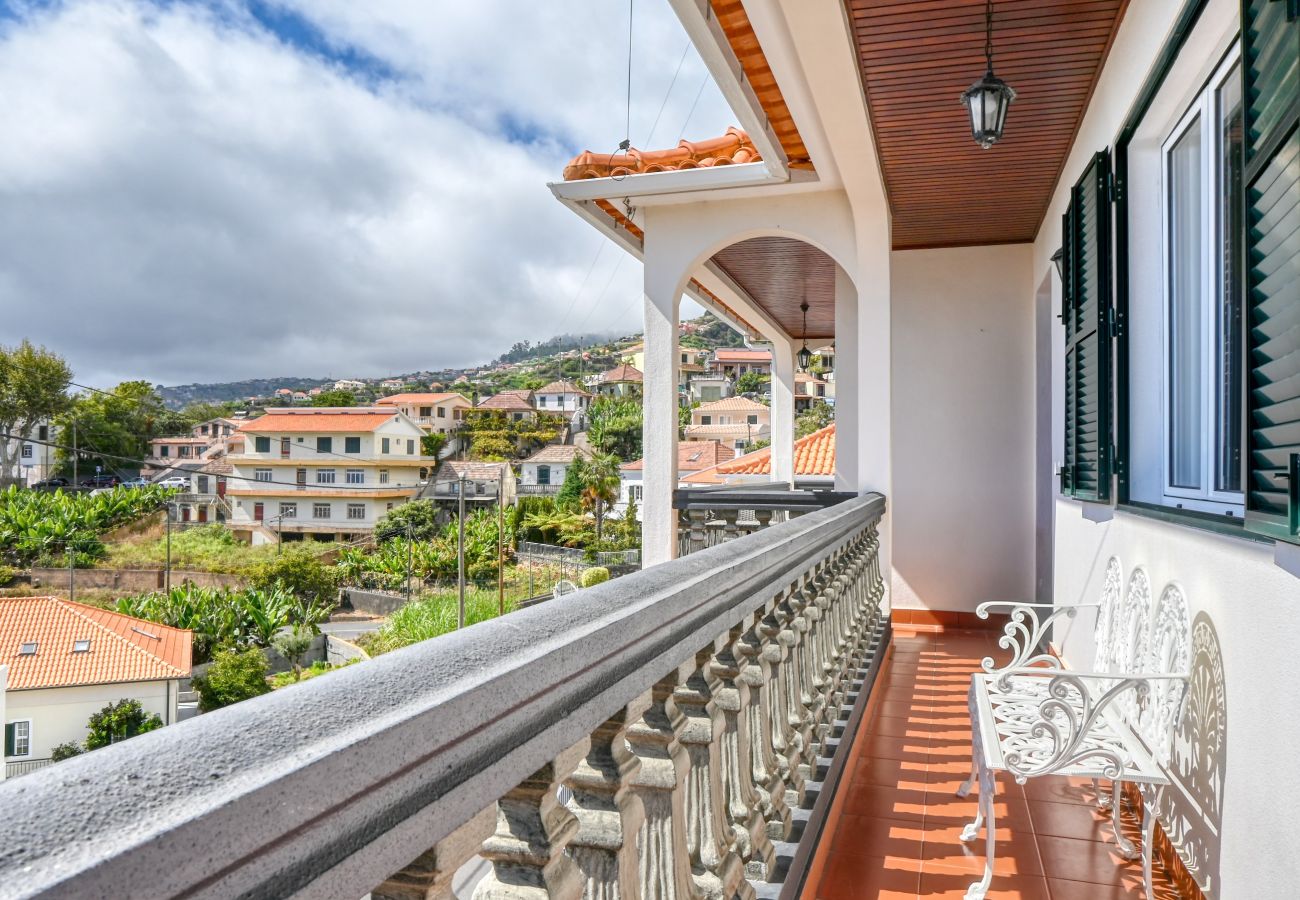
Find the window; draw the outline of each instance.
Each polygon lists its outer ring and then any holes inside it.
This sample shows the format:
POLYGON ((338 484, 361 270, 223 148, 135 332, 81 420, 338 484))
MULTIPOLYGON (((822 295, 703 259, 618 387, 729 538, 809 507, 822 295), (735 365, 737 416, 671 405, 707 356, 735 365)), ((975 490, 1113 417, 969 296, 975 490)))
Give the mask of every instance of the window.
POLYGON ((424 406, 419 408, 419 416, 423 418, 428 418, 432 416, 432 407, 428 406, 424 406))
POLYGON ((346 469, 345 476, 346 483, 351 484, 364 484, 364 470, 360 469, 350 469, 346 469))
POLYGON ((20 656, 36 655, 40 644, 34 640, 29 642, 24 642, 20 644, 19 653, 20 656))
POLYGON ((758 424, 758 415, 747 415, 746 420, 747 424, 754 425, 758 424))
POLYGON ((258 436, 254 438, 255 452, 262 453, 270 453, 270 438, 268 437, 258 436))
POLYGON ((344 452, 350 454, 359 454, 361 451, 361 437, 352 436, 344 438, 344 452))
POLYGON ((27 459, 31 459, 33 456, 33 445, 29 444, 24 444, 22 447, 22 458, 27 459))
POLYGON ((708 425, 712 424, 712 415, 701 415, 701 425, 708 425))
POLYGON ((318 502, 313 504, 313 518, 318 519, 329 519, 331 516, 331 504, 324 502, 318 502))
POLYGON ((207 435, 209 432, 209 426, 205 424, 200 426, 200 433, 203 435, 207 435))
POLYGON ((297 502, 281 502, 279 505, 279 517, 283 519, 292 519, 297 518, 297 502))
POLYGON ((21 720, 5 724, 5 739, 4 756, 9 757, 25 757, 31 754, 31 728, 32 724, 30 720, 21 720))
POLYGON ((394 508, 395 504, 391 501, 387 502, 385 507, 387 512, 391 512, 394 508))
POLYGON ((1165 383, 1164 406, 1164 495, 1168 503, 1194 505, 1208 510, 1237 511, 1242 507, 1242 298, 1240 269, 1242 184, 1242 76, 1235 55, 1230 55, 1173 129, 1162 146, 1162 190, 1164 210, 1165 383))
POLYGON ((378 475, 378 480, 380 484, 389 484, 389 470, 385 469, 380 469, 378 475))
POLYGON ((350 520, 364 520, 366 517, 366 507, 364 503, 347 503, 347 518, 350 520))
POLYGON ((78 639, 73 642, 72 652, 77 653, 84 653, 89 652, 91 641, 88 639, 78 639))
POLYGON ((321 484, 334 484, 336 480, 336 470, 332 469, 318 469, 316 472, 316 483, 321 484))
POLYGON ((45 425, 38 426, 38 440, 45 441, 49 439, 49 426, 45 425))
POLYGON ((159 448, 159 456, 165 458, 170 456, 170 449, 169 445, 161 445, 159 448))
POLYGON ((475 482, 475 494, 480 495, 486 494, 486 485, 482 482, 475 482))
POLYGON ((629 485, 628 490, 628 502, 640 502, 642 498, 643 485, 629 485))
POLYGON ((538 396, 538 404, 539 408, 545 408, 547 405, 547 400, 546 396, 538 396))
POLYGON ((406 443, 406 451, 408 455, 414 455, 416 451, 415 450, 415 443, 414 439, 408 439, 406 443))
POLYGON ((542 485, 549 485, 551 482, 551 469, 549 465, 539 465, 537 468, 537 484, 542 485))
POLYGON ((446 408, 439 406, 436 411, 438 418, 446 418, 446 408))
POLYGON ((318 436, 316 439, 316 449, 318 453, 332 453, 332 438, 327 436, 318 436))
POLYGON ((258 468, 254 470, 254 480, 258 482, 272 482, 272 469, 268 468, 258 468))
POLYGON ((387 437, 383 437, 381 440, 381 452, 388 455, 391 451, 391 440, 387 437))

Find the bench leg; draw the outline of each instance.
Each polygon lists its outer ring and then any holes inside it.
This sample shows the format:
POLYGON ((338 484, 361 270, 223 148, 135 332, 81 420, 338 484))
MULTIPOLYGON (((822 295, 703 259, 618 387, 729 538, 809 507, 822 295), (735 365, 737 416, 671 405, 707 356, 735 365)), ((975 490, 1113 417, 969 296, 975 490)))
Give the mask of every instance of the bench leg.
POLYGON ((983 876, 980 881, 973 883, 969 886, 965 895, 965 900, 984 900, 991 884, 995 860, 996 838, 995 806, 996 798, 996 786, 993 773, 981 766, 980 775, 979 811, 975 822, 968 825, 962 834, 962 840, 971 840, 977 835, 982 819, 985 830, 986 850, 986 861, 983 876))
POLYGON ((972 763, 971 772, 969 776, 956 791, 956 796, 960 798, 966 798, 972 789, 978 777, 980 768, 980 729, 974 691, 974 681, 968 692, 968 702, 972 732, 972 763))
POLYGON ((1111 797, 1110 793, 1103 790, 1099 779, 1093 778, 1092 782, 1097 799, 1098 807, 1104 810, 1109 808, 1111 804, 1111 797))
POLYGON ((957 798, 966 798, 971 791, 978 777, 978 764, 973 760, 970 775, 959 787, 956 792, 957 798))
POLYGON ((1108 805, 1111 811, 1112 828, 1116 841, 1118 849, 1123 858, 1130 860, 1136 859, 1140 852, 1123 834, 1121 825, 1122 787, 1121 781, 1112 782, 1112 789, 1110 801, 1108 805))
POLYGON ((1149 900, 1153 899, 1153 841, 1154 823, 1152 798, 1144 798, 1143 809, 1142 836, 1142 856, 1145 897, 1149 900))

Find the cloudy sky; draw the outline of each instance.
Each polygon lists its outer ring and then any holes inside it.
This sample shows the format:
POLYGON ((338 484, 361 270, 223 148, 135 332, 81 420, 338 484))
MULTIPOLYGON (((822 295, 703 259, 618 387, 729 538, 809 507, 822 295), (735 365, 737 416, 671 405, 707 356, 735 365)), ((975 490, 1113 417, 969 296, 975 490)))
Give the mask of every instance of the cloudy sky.
MULTIPOLYGON (((371 376, 487 361, 521 339, 540 340, 565 331, 640 330, 640 267, 553 199, 546 187, 575 152, 613 150, 626 129, 627 0, 192 0, 71 0, 67 2, 0 2, 0 344, 27 337, 65 355, 82 382, 100 386, 131 377, 167 384, 282 376, 371 376)), ((635 2, 631 124, 633 145, 658 147, 721 133, 734 119, 665 0, 635 2)))

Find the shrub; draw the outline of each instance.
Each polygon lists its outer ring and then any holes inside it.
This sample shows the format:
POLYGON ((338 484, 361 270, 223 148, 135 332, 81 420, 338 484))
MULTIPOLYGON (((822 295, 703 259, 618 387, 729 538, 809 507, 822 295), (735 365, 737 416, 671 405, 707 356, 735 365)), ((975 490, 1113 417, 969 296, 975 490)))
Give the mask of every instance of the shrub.
POLYGON ((55 746, 51 752, 51 759, 55 762, 61 761, 83 753, 85 752, 82 746, 75 742, 67 742, 55 746))
POLYGON ((443 529, 436 521, 438 509, 431 499, 420 499, 400 504, 376 522, 375 533, 379 540, 410 537, 418 541, 429 541, 440 535, 443 529))
POLYGON ((276 650, 289 660, 293 668, 294 681, 299 680, 302 672, 301 660, 310 648, 313 640, 312 632, 307 628, 295 625, 288 630, 282 631, 273 638, 272 644, 276 650))
POLYGON ((248 574, 251 588, 268 591, 278 587, 295 595, 304 603, 313 606, 326 604, 331 611, 336 603, 338 575, 332 567, 326 565, 309 549, 286 546, 281 554, 267 559, 251 568, 248 574))
POLYGON ((207 712, 269 692, 271 688, 267 681, 268 663, 260 650, 253 648, 241 651, 229 647, 218 650, 206 674, 194 677, 192 683, 200 698, 199 705, 201 711, 207 712))
MULTIPOLYGON (((404 605, 394 612, 380 629, 364 637, 362 645, 371 655, 391 651, 456 630, 458 615, 458 596, 455 591, 427 595, 404 605)), ((498 616, 498 598, 495 590, 489 591, 475 589, 467 591, 465 621, 466 627, 498 616)), ((515 607, 514 600, 506 599, 505 612, 512 612, 515 607)))
POLYGON ((55 552, 66 565, 65 548, 72 545, 77 551, 77 564, 102 556, 105 548, 98 536, 108 529, 136 520, 159 508, 172 492, 155 486, 131 489, 120 487, 101 494, 70 493, 23 490, 11 486, 0 494, 0 547, 18 563, 27 563, 55 552))
POLYGON ((592 567, 586 569, 581 573, 580 580, 581 587, 585 588, 592 587, 601 583, 608 581, 610 577, 610 573, 607 567, 592 567))
POLYGON ((18 569, 9 565, 0 564, 0 587, 6 586, 15 579, 18 573, 18 569))
POLYGON ((117 703, 107 705, 99 712, 92 715, 88 723, 89 733, 85 741, 85 749, 89 751, 136 736, 162 727, 163 723, 158 714, 146 714, 139 700, 133 699, 121 699, 117 703))

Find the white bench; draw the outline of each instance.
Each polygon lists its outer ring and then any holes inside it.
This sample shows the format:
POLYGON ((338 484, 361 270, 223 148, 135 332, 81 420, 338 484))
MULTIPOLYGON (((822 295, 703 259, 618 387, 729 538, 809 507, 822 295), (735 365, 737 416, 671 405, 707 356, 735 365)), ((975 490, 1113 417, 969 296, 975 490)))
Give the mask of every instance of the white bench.
POLYGON ((1121 784, 1134 782, 1143 794, 1142 855, 1145 892, 1151 898, 1154 788, 1169 783, 1167 768, 1190 674, 1190 627, 1186 600, 1178 585, 1168 584, 1154 603, 1146 571, 1139 567, 1131 573, 1125 590, 1120 562, 1112 557, 1108 564, 1100 602, 1066 606, 994 601, 978 607, 980 618, 1006 607, 1010 616, 998 645, 1012 651, 1012 659, 998 669, 991 657, 983 660, 982 671, 973 675, 969 698, 972 727, 973 774, 957 793, 964 798, 979 783, 978 817, 962 832, 962 840, 976 840, 982 827, 986 833, 986 865, 982 880, 969 886, 966 900, 982 900, 990 885, 994 868, 996 772, 1007 771, 1021 784, 1034 777, 1056 775, 1089 778, 1097 788, 1099 806, 1111 808, 1112 825, 1120 853, 1132 860, 1140 853, 1120 830, 1121 784), (1057 657, 1040 649, 1041 640, 1052 623, 1074 618, 1080 609, 1096 609, 1096 652, 1091 671, 1069 670, 1057 657), (1103 780, 1112 782, 1109 796, 1100 788, 1103 780))

